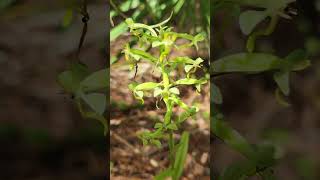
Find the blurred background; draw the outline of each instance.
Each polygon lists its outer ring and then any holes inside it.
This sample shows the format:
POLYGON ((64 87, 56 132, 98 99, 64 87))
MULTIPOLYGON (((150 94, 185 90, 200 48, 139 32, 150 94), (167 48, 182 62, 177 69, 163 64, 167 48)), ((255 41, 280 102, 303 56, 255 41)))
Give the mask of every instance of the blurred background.
MULTIPOLYGON (((173 11, 173 15, 167 26, 173 27, 175 32, 184 33, 188 33, 195 35, 200 32, 206 33, 207 37, 205 42, 201 43, 199 51, 192 48, 172 52, 171 56, 188 56, 194 59, 201 56, 205 61, 204 69, 209 68, 209 43, 210 1, 206 0, 120 0, 118 1, 110 1, 111 5, 111 9, 110 14, 111 20, 110 41, 111 69, 110 73, 111 79, 110 83, 111 105, 110 133, 111 139, 111 151, 110 155, 111 161, 111 178, 116 180, 129 179, 150 179, 159 172, 168 166, 167 148, 159 149, 153 146, 142 146, 142 142, 137 136, 137 132, 148 129, 152 130, 155 123, 163 118, 165 112, 163 104, 159 103, 160 110, 156 108, 156 99, 152 98, 145 98, 145 104, 141 105, 133 96, 131 91, 128 88, 128 84, 133 82, 158 81, 160 76, 158 72, 153 71, 153 67, 149 64, 144 62, 140 62, 136 78, 133 80, 134 72, 130 72, 129 66, 125 61, 121 51, 126 43, 130 43, 134 47, 136 42, 131 38, 124 20, 126 17, 130 17, 136 22, 152 25, 160 22, 168 18, 173 11)), ((191 120, 186 121, 181 129, 187 130, 191 132, 188 155, 185 165, 185 172, 182 179, 209 179, 209 153, 210 149, 209 126, 209 119, 210 95, 209 83, 202 90, 201 95, 197 95, 194 89, 186 87, 180 89, 183 101, 190 105, 197 105, 200 109, 195 121, 191 120)), ((175 108, 174 111, 180 114, 179 108, 175 108)), ((202 76, 209 75, 206 71, 202 76)), ((163 142, 163 147, 168 146, 163 142)))
MULTIPOLYGON (((296 9, 298 14, 290 19, 281 19, 274 33, 270 36, 259 38, 257 42, 257 51, 273 53, 281 57, 285 57, 290 52, 295 49, 301 48, 306 50, 312 63, 310 67, 301 72, 293 73, 291 81, 291 93, 287 100, 292 105, 288 107, 281 106, 277 101, 274 95, 274 91, 277 87, 272 78, 272 73, 267 73, 256 75, 249 75, 237 74, 220 76, 214 79, 215 83, 219 86, 224 98, 223 104, 219 106, 212 106, 224 114, 226 120, 232 127, 238 131, 251 143, 271 143, 275 145, 277 150, 277 155, 281 158, 278 164, 273 168, 278 179, 303 180, 315 180, 320 178, 320 158, 318 154, 320 147, 320 53, 320 0, 311 0, 309 1, 297 1, 297 3, 290 4, 290 9, 296 9)), ((247 37, 243 35, 239 27, 238 20, 240 9, 231 6, 214 13, 214 39, 212 47, 214 50, 212 55, 213 59, 218 59, 223 56, 246 51, 245 45, 247 37)), ((214 178, 220 173, 229 165, 245 158, 216 138, 212 137, 211 151, 212 167, 211 172, 214 178)), ((255 177, 252 179, 259 179, 259 177, 255 177)))
MULTIPOLYGON (((59 73, 67 68, 68 63, 74 59, 74 55, 77 49, 82 29, 81 17, 76 9, 80 6, 80 1, 74 0, 68 1, 58 0, 0 0, 0 148, 0 179, 14 179, 21 180, 28 179, 32 180, 49 179, 104 179, 108 171, 107 164, 107 145, 106 138, 103 134, 103 127, 97 122, 83 119, 73 104, 72 97, 64 93, 56 82, 56 78, 59 73)), ((106 50, 108 34, 108 21, 106 1, 100 0, 90 0, 88 10, 91 17, 88 26, 88 33, 79 58, 87 64, 92 71, 103 68, 108 64, 106 50)))

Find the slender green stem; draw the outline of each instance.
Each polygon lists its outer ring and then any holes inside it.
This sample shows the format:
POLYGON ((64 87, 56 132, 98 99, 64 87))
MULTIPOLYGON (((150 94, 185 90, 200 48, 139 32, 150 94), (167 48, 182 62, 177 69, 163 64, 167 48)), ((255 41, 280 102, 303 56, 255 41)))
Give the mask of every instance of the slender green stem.
MULTIPOLYGON (((165 116, 164 122, 166 125, 171 123, 172 108, 172 104, 171 100, 169 100, 168 94, 165 94, 163 98, 164 101, 166 105, 166 111, 167 109, 165 116)), ((174 162, 174 143, 173 132, 174 131, 170 130, 169 135, 169 151, 170 167, 173 168, 174 162)), ((164 66, 162 66, 162 78, 164 87, 164 91, 168 91, 170 87, 170 81, 168 72, 166 71, 164 66)))
POLYGON ((174 162, 174 143, 173 132, 174 131, 170 130, 169 139, 169 152, 170 150, 169 154, 170 162, 170 166, 173 170, 174 162))
MULTIPOLYGON (((169 154, 170 164, 171 168, 173 168, 174 160, 174 143, 173 132, 174 131, 170 130, 169 135, 169 154)), ((165 124, 169 124, 171 123, 172 107, 171 100, 168 99, 168 97, 164 97, 164 101, 166 105, 167 111, 165 115, 165 124)))
POLYGON ((255 47, 255 43, 256 39, 260 36, 267 36, 274 32, 274 31, 279 20, 279 18, 276 14, 276 16, 272 16, 269 24, 267 28, 266 29, 254 32, 253 33, 248 39, 246 45, 248 52, 252 53, 254 51, 255 47))

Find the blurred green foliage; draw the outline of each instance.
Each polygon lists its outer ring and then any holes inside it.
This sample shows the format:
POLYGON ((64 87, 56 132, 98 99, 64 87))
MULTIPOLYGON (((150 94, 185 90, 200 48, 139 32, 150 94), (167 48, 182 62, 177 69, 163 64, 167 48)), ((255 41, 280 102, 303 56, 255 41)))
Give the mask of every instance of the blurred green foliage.
MULTIPOLYGON (((121 35, 128 31, 128 27, 124 21, 124 19, 128 17, 132 18, 136 22, 143 22, 146 24, 154 24, 169 16, 172 12, 172 24, 180 31, 193 34, 201 32, 206 32, 207 36, 206 42, 207 50, 209 46, 210 28, 210 0, 201 0, 199 1, 193 0, 132 0, 112 1, 112 0, 110 2, 112 8, 110 14, 110 21, 113 26, 110 31, 110 42, 114 41, 121 35)), ((114 63, 120 58, 111 57, 110 65, 114 63)), ((135 41, 134 39, 131 41, 135 41)), ((120 54, 116 55, 119 56, 120 54)))
MULTIPOLYGON (((309 57, 318 54, 320 49, 318 38, 307 38, 305 45, 305 49, 294 49, 285 57, 280 57, 274 52, 261 52, 256 48, 256 44, 261 36, 268 36, 273 33, 282 18, 291 20, 292 12, 287 10, 289 5, 296 0, 232 0, 228 1, 220 0, 213 0, 213 11, 214 17, 228 17, 222 19, 221 27, 215 28, 214 36, 218 39, 213 46, 223 49, 223 45, 219 44, 221 39, 218 37, 224 37, 224 31, 231 26, 235 19, 238 23, 239 30, 247 37, 246 48, 247 52, 244 52, 227 55, 223 54, 223 57, 213 60, 210 71, 213 78, 211 78, 211 94, 213 94, 211 100, 211 130, 216 137, 220 139, 232 149, 243 155, 247 159, 229 165, 224 171, 220 173, 219 180, 243 180, 253 176, 259 176, 264 180, 273 180, 277 178, 273 170, 280 159, 284 157, 285 153, 284 145, 290 140, 290 135, 285 130, 276 130, 265 132, 263 141, 258 144, 251 144, 239 133, 228 124, 219 110, 220 106, 223 102, 223 93, 214 82, 220 76, 227 74, 260 74, 266 72, 272 73, 275 83, 278 87, 275 91, 275 99, 282 105, 287 106, 290 104, 285 100, 290 93, 290 75, 298 71, 303 70, 311 65, 309 57), (228 14, 225 16, 221 15, 228 14)), ((302 179, 315 179, 313 169, 315 166, 309 161, 305 160, 300 160, 297 164, 297 168, 302 179)))
POLYGON ((0 12, 11 5, 13 4, 18 0, 0 0, 0 12))
MULTIPOLYGON (((187 1, 185 0, 127 0, 123 1, 110 1, 111 5, 113 4, 112 9, 110 13, 110 18, 114 20, 119 18, 123 13, 127 17, 131 17, 134 21, 139 22, 143 22, 147 24, 154 24, 167 17, 173 12, 172 21, 182 30, 187 30, 191 33, 196 33, 204 31, 209 34, 210 30, 210 1, 206 0, 202 0, 198 1, 192 0, 187 1)), ((115 40, 119 36, 127 31, 127 27, 123 20, 119 20, 121 21, 111 29, 110 36, 111 41, 115 40)))

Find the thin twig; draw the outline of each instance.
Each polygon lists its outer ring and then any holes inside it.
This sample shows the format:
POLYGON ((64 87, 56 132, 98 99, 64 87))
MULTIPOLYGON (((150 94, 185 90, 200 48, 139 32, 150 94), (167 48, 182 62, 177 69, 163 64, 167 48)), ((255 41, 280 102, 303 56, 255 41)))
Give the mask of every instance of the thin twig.
POLYGON ((133 79, 135 79, 137 74, 138 68, 138 64, 136 62, 135 67, 135 73, 133 79))
POLYGON ((83 7, 82 5, 81 10, 80 12, 83 16, 82 20, 83 24, 82 34, 81 35, 78 47, 77 55, 77 59, 80 61, 79 57, 81 50, 82 47, 87 33, 88 26, 88 22, 90 18, 87 10, 87 0, 84 0, 83 3, 83 7))
POLYGON ((136 148, 127 141, 126 140, 122 138, 118 135, 115 133, 110 134, 117 140, 122 143, 128 147, 133 150, 134 153, 139 154, 142 152, 140 150, 136 148))

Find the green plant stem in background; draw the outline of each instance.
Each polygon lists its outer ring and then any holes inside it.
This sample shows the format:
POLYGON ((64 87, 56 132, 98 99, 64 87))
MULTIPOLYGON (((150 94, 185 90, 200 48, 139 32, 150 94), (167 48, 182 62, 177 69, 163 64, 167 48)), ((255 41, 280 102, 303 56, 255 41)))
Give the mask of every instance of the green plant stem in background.
POLYGON ((128 18, 114 3, 113 0, 109 0, 109 1, 111 5, 117 13, 125 19, 128 18))

